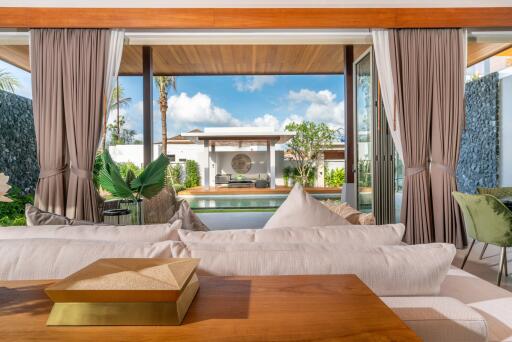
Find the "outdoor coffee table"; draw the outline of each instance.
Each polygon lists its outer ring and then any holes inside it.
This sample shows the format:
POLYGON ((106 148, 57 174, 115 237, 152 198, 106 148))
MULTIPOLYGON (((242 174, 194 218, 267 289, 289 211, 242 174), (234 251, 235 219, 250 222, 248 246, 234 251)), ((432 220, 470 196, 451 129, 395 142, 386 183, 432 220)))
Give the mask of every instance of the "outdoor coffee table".
POLYGON ((289 341, 300 340, 421 341, 366 285, 353 275, 320 275, 316 276, 215 277, 200 277, 200 289, 181 326, 135 326, 99 327, 95 326, 69 327, 47 327, 46 323, 52 304, 42 290, 53 281, 22 281, 0 282, 0 325, 1 339, 6 341, 43 340, 60 341, 147 341, 151 340, 168 341, 289 341))

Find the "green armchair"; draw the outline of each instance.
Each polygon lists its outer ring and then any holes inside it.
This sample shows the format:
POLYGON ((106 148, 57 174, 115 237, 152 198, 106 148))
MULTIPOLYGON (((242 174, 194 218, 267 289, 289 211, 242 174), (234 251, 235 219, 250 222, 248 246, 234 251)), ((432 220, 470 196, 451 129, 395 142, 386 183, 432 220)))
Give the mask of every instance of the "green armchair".
POLYGON ((499 270, 497 281, 499 287, 504 269, 507 276, 507 263, 506 248, 512 246, 512 212, 499 200, 495 197, 489 194, 477 195, 465 194, 458 192, 452 192, 453 196, 458 203, 462 212, 467 233, 473 240, 461 266, 463 268, 472 249, 476 241, 492 244, 501 247, 499 270))
MULTIPOLYGON (((479 194, 486 194, 491 195, 499 199, 501 199, 505 197, 512 197, 512 187, 498 187, 494 188, 482 187, 478 187, 477 190, 479 194)), ((481 253, 479 257, 480 261, 482 259, 484 255, 488 245, 486 242, 484 246, 482 249, 481 253)))

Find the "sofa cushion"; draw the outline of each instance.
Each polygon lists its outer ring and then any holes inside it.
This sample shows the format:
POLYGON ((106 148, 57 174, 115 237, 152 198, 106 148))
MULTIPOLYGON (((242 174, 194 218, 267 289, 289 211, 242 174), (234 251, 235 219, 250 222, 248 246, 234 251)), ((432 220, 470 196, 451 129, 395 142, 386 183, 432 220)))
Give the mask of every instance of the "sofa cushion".
POLYGON ((452 266, 441 286, 441 290, 440 295, 455 298, 474 309, 486 319, 488 328, 489 341, 512 341, 512 293, 503 288, 501 288, 492 283, 475 276, 463 270, 452 266))
POLYGON ((483 342, 487 341, 487 327, 485 319, 477 312, 456 299, 448 297, 381 297, 382 301, 389 307, 425 342, 483 342))
POLYGON ((187 230, 198 231, 208 231, 209 229, 199 218, 192 210, 190 206, 186 200, 179 200, 178 203, 178 208, 173 215, 169 221, 171 224, 178 220, 182 220, 182 228, 187 230))
POLYGON ((320 202, 307 193, 300 184, 296 184, 290 192, 287 198, 265 225, 263 229, 277 228, 282 227, 299 227, 320 226, 347 225, 351 224, 346 219, 332 212, 320 202))
POLYGON ((181 240, 187 242, 231 243, 266 242, 285 242, 338 243, 341 245, 356 245, 366 247, 382 245, 397 245, 401 243, 404 234, 405 228, 402 224, 389 224, 391 225, 373 226, 334 226, 298 228, 287 227, 276 229, 255 229, 221 230, 204 232, 181 230, 178 231, 181 240))
POLYGON ((77 271, 95 261, 102 258, 168 258, 171 254, 171 246, 173 242, 169 241, 152 243, 94 241, 55 239, 23 239, 21 240, 0 240, 0 280, 23 280, 56 279, 63 278, 77 271))
POLYGON ((96 224, 93 222, 71 219, 67 217, 60 215, 44 211, 30 204, 25 204, 25 213, 26 221, 28 226, 54 225, 89 225, 96 224))
POLYGON ((335 202, 330 200, 320 202, 324 205, 330 210, 338 215, 342 216, 352 224, 357 225, 375 225, 376 221, 375 216, 371 213, 363 213, 352 207, 346 202, 340 203, 335 202))
POLYGON ((396 296, 407 295, 436 295, 455 255, 455 247, 450 244, 437 244, 405 246, 380 246, 366 249, 360 246, 341 248, 338 244, 288 243, 234 243, 230 244, 210 243, 176 242, 173 246, 173 257, 192 257, 201 259, 198 269, 199 274, 224 276, 237 275, 290 275, 313 274, 356 274, 378 295, 396 296))
POLYGON ((95 225, 75 226, 55 225, 31 227, 2 227, 0 230, 0 239, 12 239, 49 238, 75 240, 91 240, 114 241, 154 242, 179 239, 177 232, 181 227, 181 220, 177 220, 173 224, 141 225, 131 225, 125 226, 115 225, 111 226, 107 225, 95 225))

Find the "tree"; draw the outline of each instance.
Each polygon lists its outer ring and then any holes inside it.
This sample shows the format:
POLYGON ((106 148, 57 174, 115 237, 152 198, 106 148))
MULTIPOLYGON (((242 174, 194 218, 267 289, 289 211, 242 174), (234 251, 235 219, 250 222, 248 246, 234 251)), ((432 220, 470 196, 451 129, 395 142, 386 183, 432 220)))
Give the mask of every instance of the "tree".
POLYGON ((14 92, 16 88, 20 86, 19 80, 7 71, 3 69, 0 69, 0 90, 12 92, 14 92))
POLYGON ((167 155, 167 121, 166 121, 168 106, 168 92, 170 87, 176 90, 176 76, 155 76, 155 82, 158 87, 159 91, 159 102, 161 115, 162 133, 162 154, 167 155))
POLYGON ((288 148, 291 155, 291 159, 295 162, 297 170, 299 174, 299 182, 303 185, 307 185, 311 175, 317 165, 320 154, 322 151, 330 147, 335 139, 335 131, 331 129, 324 123, 317 123, 307 121, 300 123, 291 123, 286 126, 285 130, 297 133, 288 143, 288 148))
MULTIPOLYGON (((121 128, 121 121, 120 108, 129 105, 132 99, 129 97, 125 97, 125 91, 123 87, 119 83, 119 77, 116 78, 117 83, 116 87, 112 90, 111 101, 109 108, 109 113, 116 110, 116 132, 115 136, 119 137, 122 135, 121 128)), ((107 121, 108 117, 106 115, 103 120, 103 130, 102 145, 104 150, 106 145, 106 141, 107 127, 113 133, 110 127, 107 126, 107 121)))
POLYGON ((110 144, 115 145, 134 144, 139 141, 135 140, 136 131, 124 128, 126 123, 124 117, 125 116, 120 115, 118 120, 117 118, 113 123, 107 125, 107 130, 110 135, 110 144))

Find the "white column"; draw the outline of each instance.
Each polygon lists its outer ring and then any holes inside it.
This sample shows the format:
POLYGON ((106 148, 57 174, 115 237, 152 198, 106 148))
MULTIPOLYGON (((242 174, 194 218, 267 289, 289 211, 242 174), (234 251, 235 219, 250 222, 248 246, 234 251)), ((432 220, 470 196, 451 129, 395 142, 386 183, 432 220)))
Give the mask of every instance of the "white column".
POLYGON ((216 155, 215 148, 215 144, 213 143, 212 142, 211 151, 209 154, 209 170, 210 174, 209 175, 209 179, 210 183, 209 186, 214 187, 215 187, 216 164, 215 159, 216 155))
POLYGON ((274 142, 270 142, 269 146, 270 172, 270 188, 275 190, 276 186, 275 182, 276 174, 276 167, 275 148, 275 144, 274 142))
POLYGON ((209 140, 204 140, 204 165, 203 178, 203 182, 202 182, 204 187, 209 188, 210 184, 210 166, 209 168, 210 163, 209 142, 209 140))

